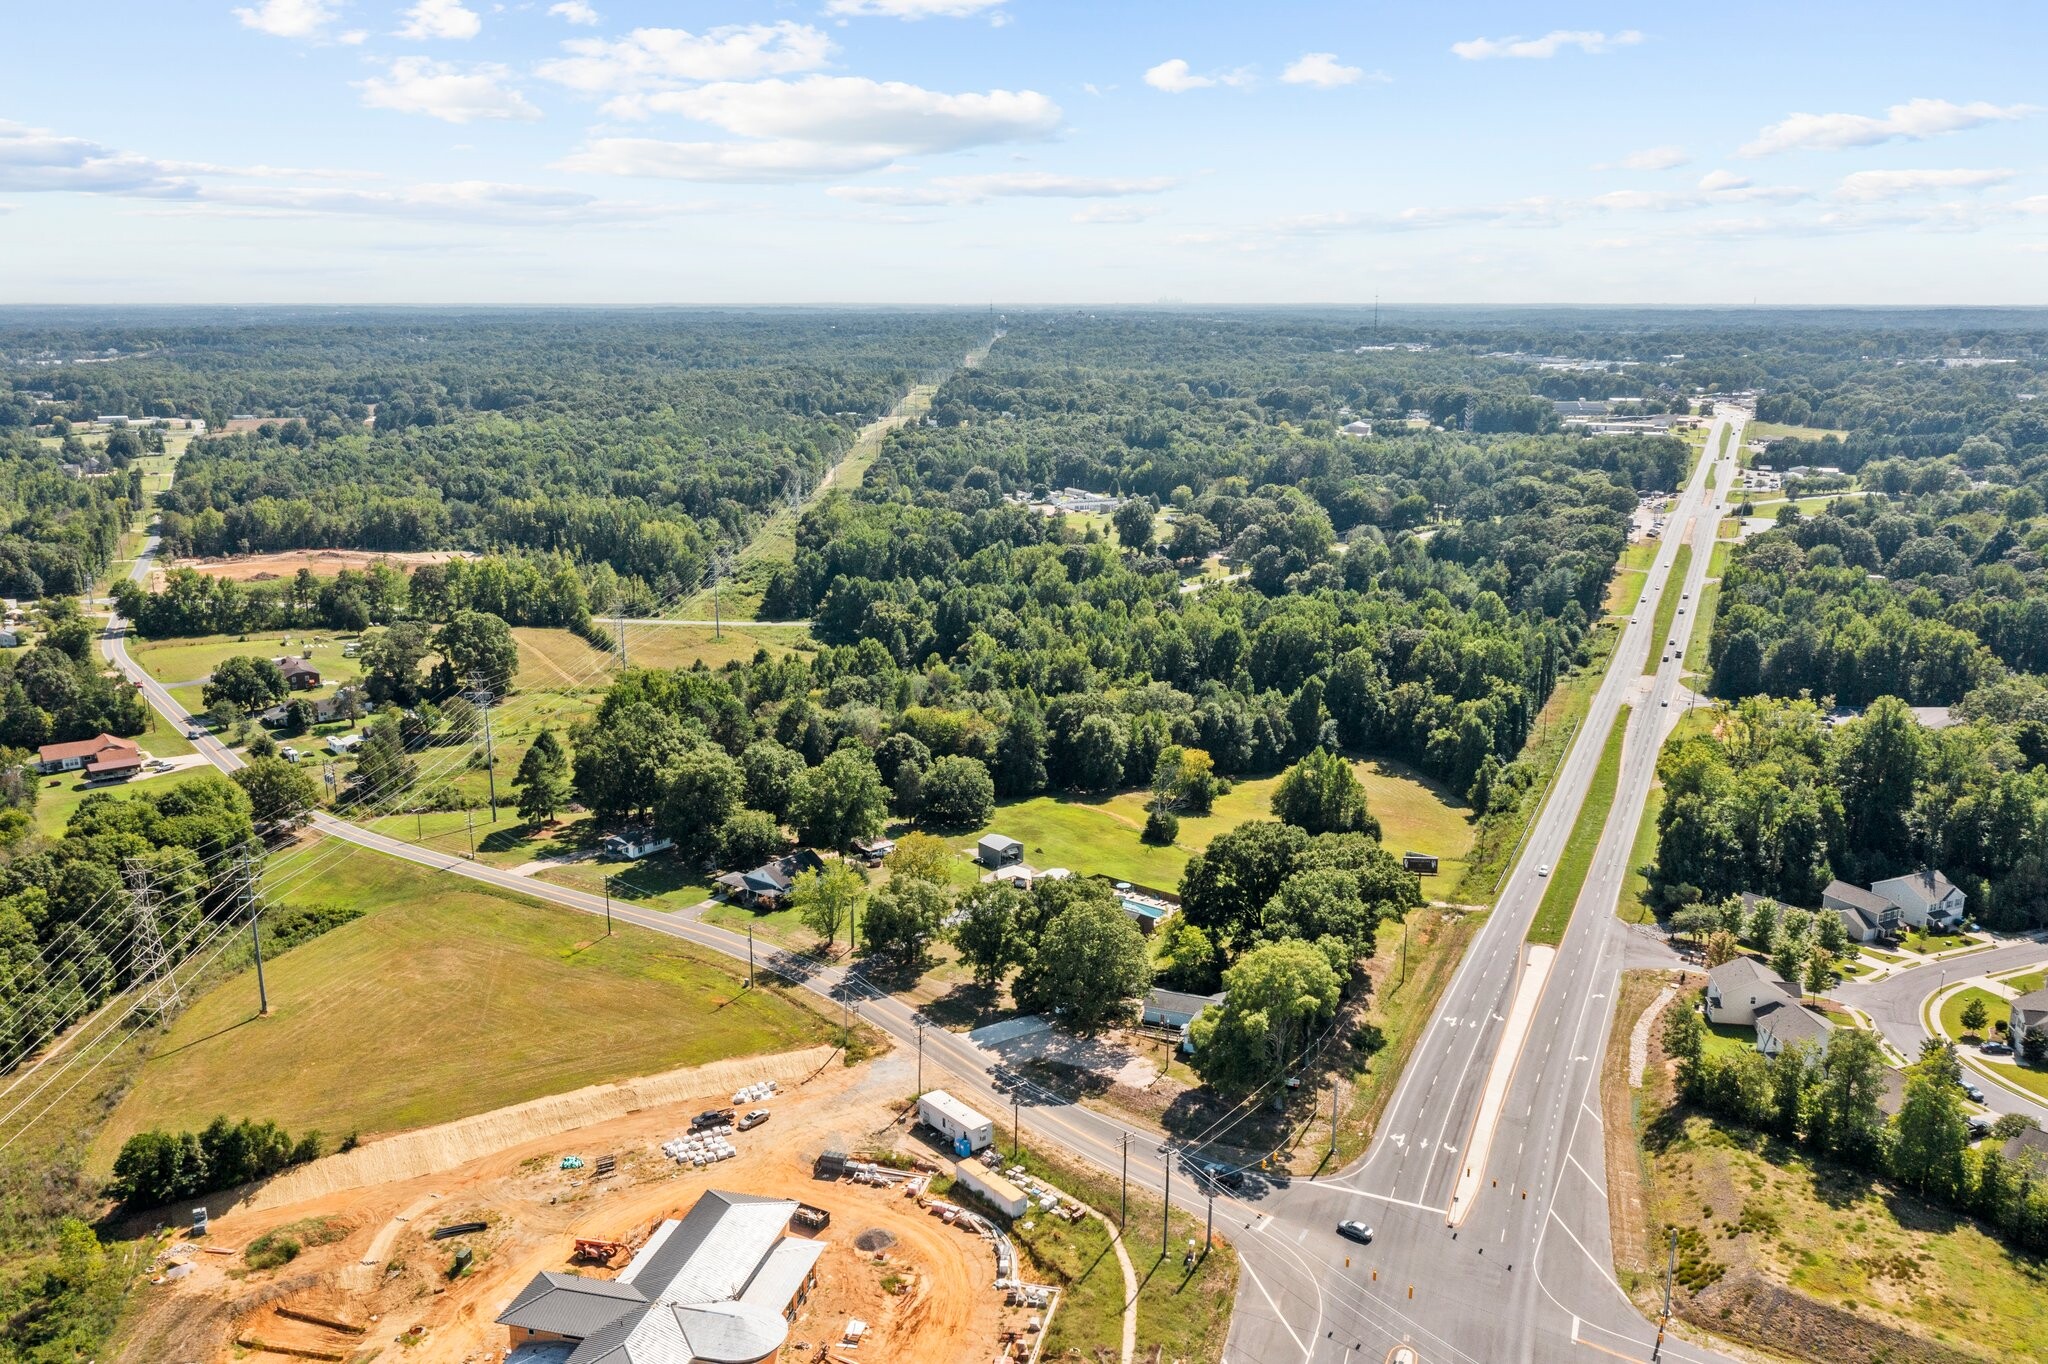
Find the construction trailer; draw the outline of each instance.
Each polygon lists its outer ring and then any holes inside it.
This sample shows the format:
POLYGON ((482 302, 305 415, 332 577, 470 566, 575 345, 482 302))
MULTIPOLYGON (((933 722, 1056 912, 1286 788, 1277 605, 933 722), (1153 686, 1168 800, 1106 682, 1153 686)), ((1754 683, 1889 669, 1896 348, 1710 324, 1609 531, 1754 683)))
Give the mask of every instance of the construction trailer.
POLYGON ((1025 1213, 1028 1203, 1026 1195, 1005 1177, 996 1172, 985 1168, 975 1161, 962 1161, 957 1168, 957 1182, 977 1195, 985 1202, 1012 1218, 1020 1217, 1025 1213))
POLYGON ((934 1089, 921 1095, 918 1100, 919 1119, 945 1137, 957 1155, 966 1156, 988 1147, 995 1140, 992 1121, 963 1103, 946 1091, 934 1089))

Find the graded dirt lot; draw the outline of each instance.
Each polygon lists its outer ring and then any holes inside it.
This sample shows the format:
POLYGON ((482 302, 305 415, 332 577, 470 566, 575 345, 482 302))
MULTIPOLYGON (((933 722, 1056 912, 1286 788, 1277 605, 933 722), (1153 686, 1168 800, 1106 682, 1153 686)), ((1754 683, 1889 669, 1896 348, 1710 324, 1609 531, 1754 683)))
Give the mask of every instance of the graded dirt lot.
POLYGON ((770 1100, 768 1125, 735 1136, 739 1157, 701 1170, 674 1165, 658 1151, 702 1107, 727 1103, 731 1093, 709 1091, 589 1126, 508 1146, 453 1169, 218 1217, 207 1245, 233 1254, 190 1254, 194 1269, 179 1281, 145 1289, 152 1297, 119 1354, 129 1360, 283 1361, 290 1358, 402 1359, 427 1364, 500 1359, 508 1336, 493 1319, 534 1273, 551 1269, 609 1277, 619 1269, 571 1264, 574 1237, 605 1238, 640 1246, 663 1218, 683 1216, 708 1188, 797 1198, 832 1213, 816 1287, 791 1327, 789 1358, 819 1359, 853 1316, 871 1325, 858 1359, 951 1361, 996 1358, 1000 1333, 1024 1324, 995 1288, 991 1244, 929 1214, 900 1190, 814 1180, 811 1161, 826 1147, 855 1150, 906 1142, 897 1113, 906 1078, 894 1058, 852 1069, 834 1062, 770 1100), (275 1270, 250 1270, 245 1252, 264 1233, 293 1237, 306 1248, 275 1270), (857 1251, 854 1240, 877 1228, 895 1239, 880 1255, 857 1251), (432 1229, 469 1221, 489 1224, 482 1232, 436 1242, 432 1229), (590 1178, 596 1155, 615 1153, 619 1173, 608 1181, 590 1178), (469 1272, 451 1278, 454 1253, 466 1245, 475 1257, 469 1272), (561 1170, 564 1155, 582 1156, 586 1169, 561 1170))
POLYGON ((321 577, 330 577, 344 569, 362 570, 380 560, 406 571, 422 563, 438 563, 469 555, 461 551, 381 552, 341 549, 316 549, 274 553, 193 558, 176 560, 176 567, 192 568, 204 574, 242 581, 264 581, 295 576, 302 567, 321 577))

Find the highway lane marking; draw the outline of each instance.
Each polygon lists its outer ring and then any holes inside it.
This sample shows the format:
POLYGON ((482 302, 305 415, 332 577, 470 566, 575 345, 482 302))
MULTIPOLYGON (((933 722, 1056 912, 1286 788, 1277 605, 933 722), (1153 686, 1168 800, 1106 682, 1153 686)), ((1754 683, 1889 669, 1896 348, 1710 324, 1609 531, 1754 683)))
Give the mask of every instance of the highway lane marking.
POLYGON ((1577 1159, 1575 1155, 1567 1151, 1565 1158, 1567 1162, 1576 1168, 1588 1181, 1604 1191, 1604 1187, 1596 1177, 1581 1163, 1577 1159))
POLYGON ((1302 1351, 1305 1359, 1311 1354, 1311 1347, 1306 1345, 1288 1322, 1286 1316, 1265 1286, 1263 1279, 1256 1271, 1248 1259, 1240 1256, 1240 1267, 1251 1280, 1271 1309, 1274 1319, 1302 1351))

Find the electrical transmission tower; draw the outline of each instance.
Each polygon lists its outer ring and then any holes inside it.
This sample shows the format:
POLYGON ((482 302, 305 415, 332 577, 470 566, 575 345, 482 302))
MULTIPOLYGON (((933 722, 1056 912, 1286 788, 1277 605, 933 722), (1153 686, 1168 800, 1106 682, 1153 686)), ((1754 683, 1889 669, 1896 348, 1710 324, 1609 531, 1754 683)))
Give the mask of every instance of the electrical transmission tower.
POLYGON ((267 1016, 269 1012, 260 930, 260 910, 257 893, 260 877, 260 850, 254 843, 246 842, 238 849, 233 869, 236 903, 247 915, 250 927, 259 997, 259 1016, 267 1016))
POLYGON ((134 953, 133 964, 135 981, 141 987, 142 1007, 160 1020, 180 1003, 181 997, 174 976, 173 964, 159 917, 160 907, 150 868, 141 859, 129 858, 123 862, 123 878, 129 889, 133 920, 134 953))

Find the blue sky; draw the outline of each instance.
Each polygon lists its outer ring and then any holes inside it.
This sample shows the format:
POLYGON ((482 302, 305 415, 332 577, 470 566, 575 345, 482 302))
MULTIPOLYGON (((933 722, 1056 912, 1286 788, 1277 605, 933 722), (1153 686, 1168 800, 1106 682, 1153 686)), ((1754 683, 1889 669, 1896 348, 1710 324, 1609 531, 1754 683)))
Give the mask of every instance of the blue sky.
POLYGON ((2043 303, 2048 261, 2048 94, 2038 70, 2048 10, 2028 3, 1758 5, 1133 3, 1128 0, 530 0, 114 0, 9 9, 10 75, 0 94, 0 302, 199 303, 1371 303, 2043 303))

